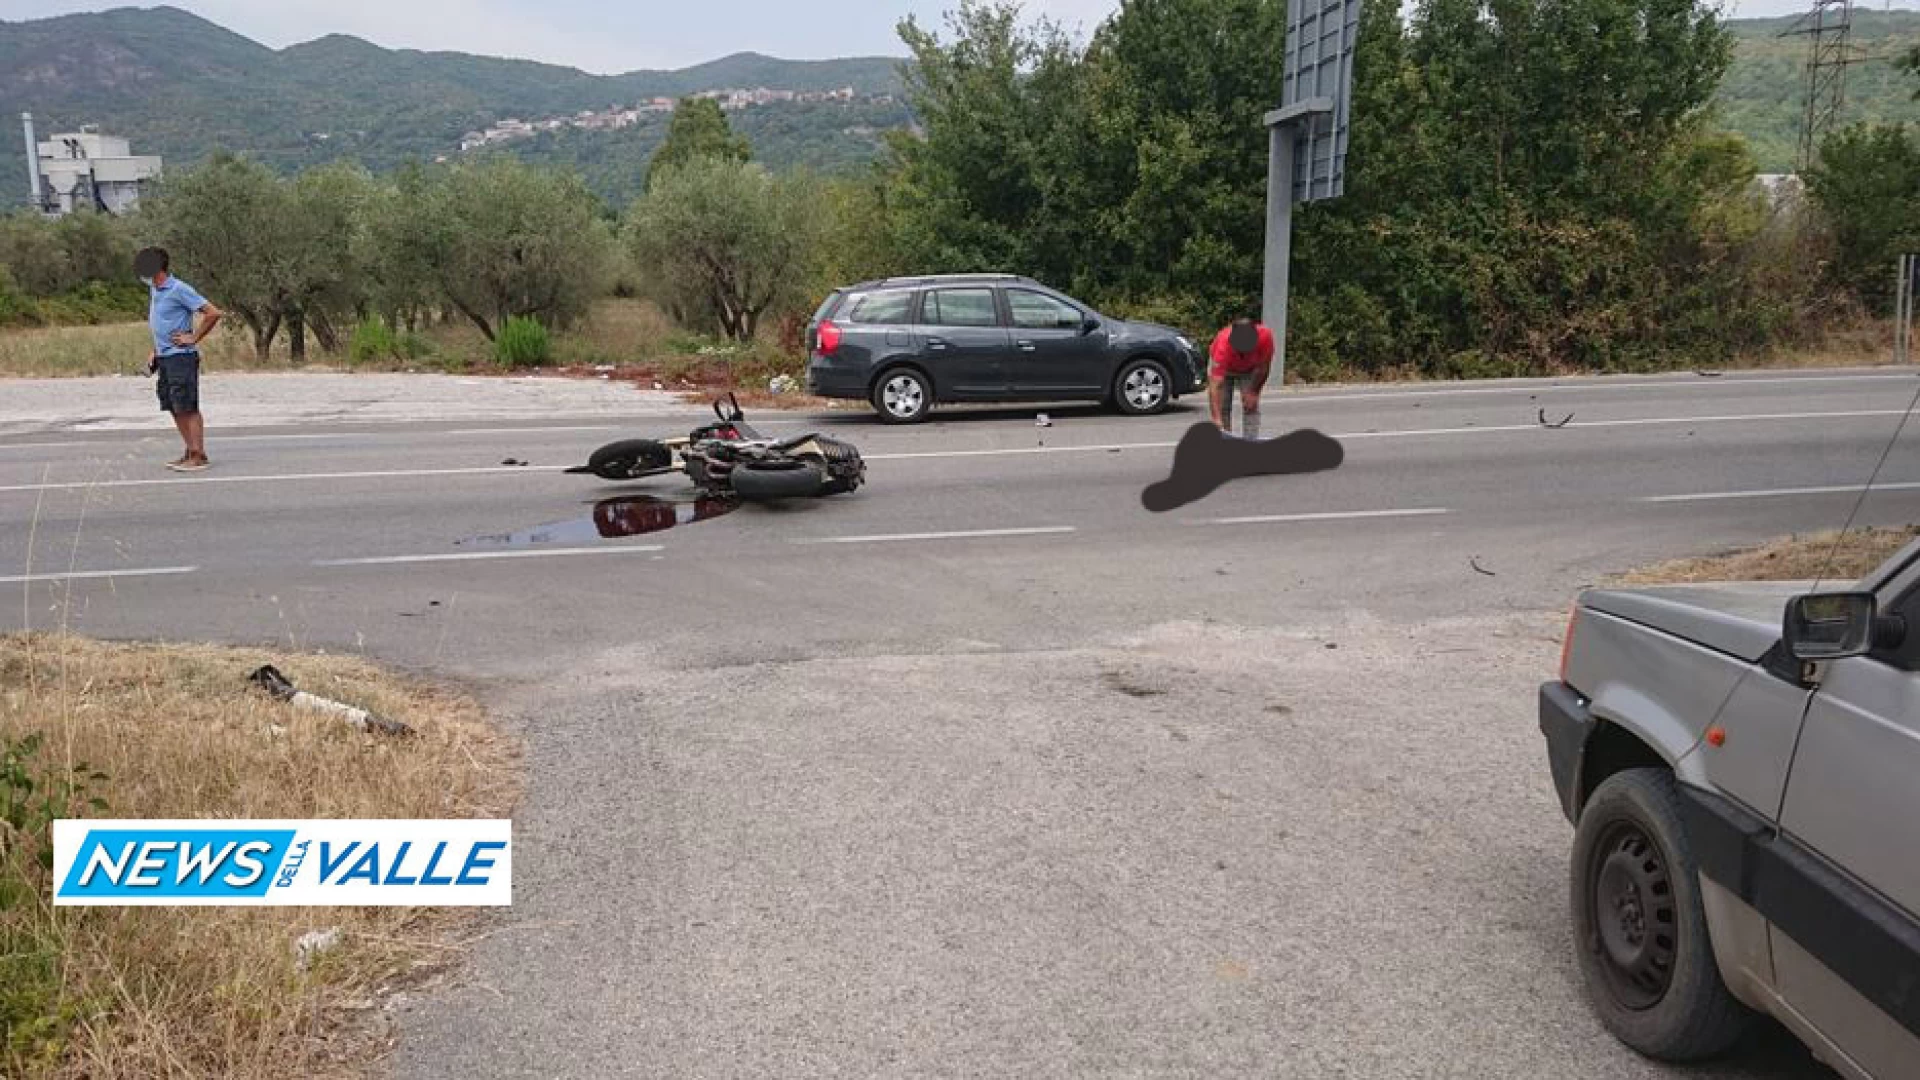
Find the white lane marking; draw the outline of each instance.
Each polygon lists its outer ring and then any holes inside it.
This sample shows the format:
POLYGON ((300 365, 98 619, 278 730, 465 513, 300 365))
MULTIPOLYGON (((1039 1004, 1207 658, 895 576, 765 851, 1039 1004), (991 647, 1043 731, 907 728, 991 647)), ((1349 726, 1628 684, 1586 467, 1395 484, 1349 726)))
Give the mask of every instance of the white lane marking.
POLYGON ((1889 409, 1799 413, 1786 413, 1640 418, 1571 422, 1567 427, 1550 429, 1537 424, 1411 429, 1353 433, 1337 433, 1332 437, 1344 439, 1388 438, 1535 431, 1563 431, 1625 427, 1742 422, 1776 422, 1798 420, 1903 417, 1906 410, 1889 409))
POLYGON ((1069 526, 1042 527, 901 534, 883 534, 856 536, 794 539, 791 543, 806 545, 871 543, 885 542, 1014 537, 1075 533, 1077 528, 1069 526))
POLYGON ((505 466, 453 469, 433 469, 234 476, 206 474, 183 478, 66 482, 32 485, 0 486, 0 493, 51 490, 140 487, 226 483, 261 483, 417 477, 451 477, 513 473, 562 472, 567 466, 505 466))
MULTIPOLYGON (((170 431, 155 430, 142 434, 139 438, 130 440, 99 440, 0 444, 0 450, 71 448, 83 448, 90 447, 103 450, 130 451, 142 445, 174 434, 170 431)), ((212 441, 217 448, 218 443, 269 441, 301 441, 351 439, 358 433, 312 433, 307 434, 239 435, 216 435, 212 441)))
POLYGON ((1434 516, 1451 514, 1452 510, 1441 508, 1409 509, 1335 512, 1257 516, 1206 520, 1188 523, 1196 525, 1230 525, 1284 523, 1434 516))
POLYGON ((612 425, 596 425, 592 426, 564 426, 458 429, 442 432, 423 432, 422 434, 438 434, 456 436, 484 436, 617 431, 622 429, 612 425))
POLYGON ((869 454, 863 455, 866 460, 900 460, 997 456, 1075 452, 1091 452, 1173 448, 1177 442, 1163 442, 1014 448, 869 454))
MULTIPOLYGON (((190 477, 33 484, 0 486, 0 494, 52 490, 137 487, 223 483, 260 483, 424 477, 451 477, 522 473, 562 472, 571 466, 494 467, 235 476, 206 474, 190 477)), ((1750 422, 1755 423, 1824 419, 1843 419, 1904 416, 1904 410, 1889 409, 1799 413, 1782 413, 1642 418, 1575 422, 1557 432, 1624 427, 1750 422)), ((868 461, 935 459, 1167 449, 1178 445, 1174 441, 1156 442, 867 454, 868 461)), ((1333 433, 1334 438, 1350 440, 1470 435, 1548 431, 1537 424, 1530 424, 1333 433)))
POLYGON ((345 567, 395 565, 533 558, 656 553, 665 550, 663 546, 632 546, 628 547, 534 549, 524 550, 392 556, 314 561, 312 565, 318 567, 345 567))
MULTIPOLYGON (((1761 498, 1837 494, 1857 494, 1864 490, 1864 485, 1833 486, 1753 490, 1675 495, 1641 498, 1640 502, 1657 504, 1708 501, 1754 499, 1761 498)), ((1889 491, 1920 490, 1920 482, 1878 483, 1872 487, 1874 492, 1889 491)))
POLYGON ((97 571, 34 574, 0 577, 0 584, 12 584, 91 579, 108 579, 112 578, 181 575, 195 573, 200 568, 189 566, 97 571))
POLYGON ((1530 393, 1545 391, 1578 392, 1673 388, 1702 389, 1797 383, 1826 383, 1912 379, 1914 375, 1904 371, 1882 374, 1827 375, 1798 377, 1778 376, 1743 378, 1734 376, 1608 383, 1558 382, 1515 385, 1435 388, 1387 388, 1371 391, 1334 391, 1319 393, 1309 390, 1279 391, 1273 400, 1281 402, 1349 401, 1401 398, 1530 393))

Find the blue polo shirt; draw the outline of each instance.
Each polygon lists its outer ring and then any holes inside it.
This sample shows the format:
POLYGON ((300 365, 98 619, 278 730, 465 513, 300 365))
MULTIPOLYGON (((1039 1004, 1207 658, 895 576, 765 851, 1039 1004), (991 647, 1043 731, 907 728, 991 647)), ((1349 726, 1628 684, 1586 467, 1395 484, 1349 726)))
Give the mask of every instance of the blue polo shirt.
POLYGON ((208 304, 205 300, 190 284, 170 274, 165 284, 151 287, 149 321, 156 352, 161 357, 188 355, 197 351, 194 347, 176 346, 171 339, 175 331, 193 332, 196 313, 208 304))

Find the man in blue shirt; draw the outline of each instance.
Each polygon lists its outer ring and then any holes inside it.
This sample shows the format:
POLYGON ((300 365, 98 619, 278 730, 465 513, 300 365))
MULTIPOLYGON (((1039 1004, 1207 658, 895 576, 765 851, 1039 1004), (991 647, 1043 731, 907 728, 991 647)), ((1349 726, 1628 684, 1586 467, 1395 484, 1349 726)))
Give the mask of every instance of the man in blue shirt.
POLYGON ((171 414, 185 444, 185 454, 167 466, 175 471, 194 472, 205 470, 211 464, 205 452, 204 422, 199 405, 200 344, 220 322, 224 314, 199 294, 191 285, 171 275, 168 252, 159 248, 144 248, 135 257, 136 273, 150 289, 149 323, 154 345, 149 361, 149 372, 156 375, 160 409, 171 414))

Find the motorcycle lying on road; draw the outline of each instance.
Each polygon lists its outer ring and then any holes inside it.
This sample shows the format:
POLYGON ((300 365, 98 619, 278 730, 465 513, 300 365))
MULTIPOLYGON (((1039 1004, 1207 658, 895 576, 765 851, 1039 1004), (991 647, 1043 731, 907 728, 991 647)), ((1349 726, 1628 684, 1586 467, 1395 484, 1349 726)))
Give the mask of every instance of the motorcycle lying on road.
POLYGON ((683 472, 695 485, 714 495, 733 495, 748 502, 852 493, 865 482, 865 463, 857 448, 843 441, 814 433, 783 440, 771 439, 747 424, 736 398, 731 394, 713 404, 717 422, 701 426, 682 438, 621 440, 597 449, 585 465, 566 470, 573 474, 587 474, 616 482, 683 472))

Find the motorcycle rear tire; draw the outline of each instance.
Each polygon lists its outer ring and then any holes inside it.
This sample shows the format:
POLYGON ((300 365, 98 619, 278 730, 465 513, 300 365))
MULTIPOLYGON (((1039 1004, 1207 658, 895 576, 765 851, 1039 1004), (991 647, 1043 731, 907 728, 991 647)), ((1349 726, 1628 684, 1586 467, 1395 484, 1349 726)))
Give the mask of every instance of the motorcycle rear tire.
POLYGON ((751 501, 763 501, 790 498, 814 497, 824 494, 827 486, 825 472, 820 465, 804 461, 748 462, 734 467, 730 478, 733 489, 740 498, 751 501))
POLYGON ((604 479, 615 480, 633 479, 671 471, 673 458, 672 450, 657 440, 640 439, 619 441, 603 446, 591 455, 587 467, 591 473, 604 479))

